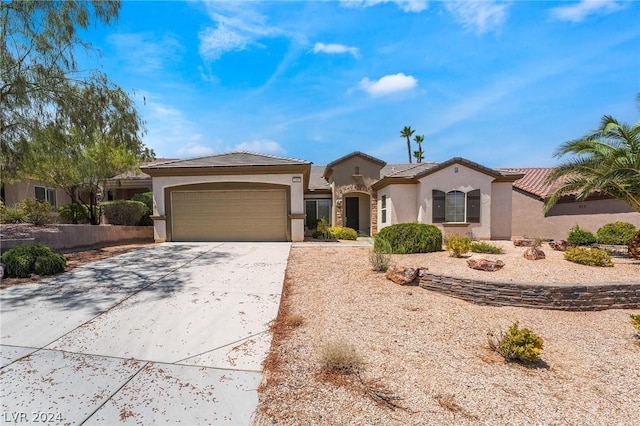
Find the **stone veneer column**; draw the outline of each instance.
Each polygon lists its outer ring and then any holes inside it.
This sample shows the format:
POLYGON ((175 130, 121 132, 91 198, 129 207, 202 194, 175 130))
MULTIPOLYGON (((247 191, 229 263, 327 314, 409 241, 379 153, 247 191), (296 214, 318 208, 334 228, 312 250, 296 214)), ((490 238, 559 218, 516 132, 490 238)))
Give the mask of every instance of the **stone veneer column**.
POLYGON ((376 235, 378 230, 377 227, 378 212, 377 203, 377 192, 373 191, 372 191, 370 195, 371 203, 371 236, 375 236, 376 235))
POLYGON ((341 196, 340 198, 336 199, 336 204, 335 208, 336 212, 335 211, 336 217, 336 223, 332 225, 334 226, 343 226, 343 213, 342 215, 343 208, 342 204, 343 200, 341 196), (338 201, 339 199, 340 201, 340 206, 337 205, 338 201))

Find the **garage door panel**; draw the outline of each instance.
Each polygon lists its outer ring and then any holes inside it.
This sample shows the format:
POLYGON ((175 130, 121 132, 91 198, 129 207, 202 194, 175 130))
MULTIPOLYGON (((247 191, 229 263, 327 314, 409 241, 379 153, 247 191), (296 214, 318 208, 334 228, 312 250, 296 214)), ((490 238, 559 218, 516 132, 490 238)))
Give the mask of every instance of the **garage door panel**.
POLYGON ((177 241, 287 241, 287 216, 286 193, 284 189, 273 190, 240 190, 230 191, 222 190, 200 191, 175 191, 171 193, 172 213, 172 240, 177 241))

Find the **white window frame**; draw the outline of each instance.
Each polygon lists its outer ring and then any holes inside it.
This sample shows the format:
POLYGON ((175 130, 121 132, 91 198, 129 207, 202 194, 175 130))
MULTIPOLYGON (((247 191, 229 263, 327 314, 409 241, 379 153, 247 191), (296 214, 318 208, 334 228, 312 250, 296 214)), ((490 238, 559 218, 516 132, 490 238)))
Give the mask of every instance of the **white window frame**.
POLYGON ((387 223, 387 195, 382 195, 381 198, 381 223, 383 224, 387 223))
POLYGON ((57 196, 56 189, 48 187, 36 185, 34 187, 34 191, 35 199, 41 201, 46 201, 54 207, 57 207, 57 196), (38 198, 38 190, 44 191, 44 198, 38 198))

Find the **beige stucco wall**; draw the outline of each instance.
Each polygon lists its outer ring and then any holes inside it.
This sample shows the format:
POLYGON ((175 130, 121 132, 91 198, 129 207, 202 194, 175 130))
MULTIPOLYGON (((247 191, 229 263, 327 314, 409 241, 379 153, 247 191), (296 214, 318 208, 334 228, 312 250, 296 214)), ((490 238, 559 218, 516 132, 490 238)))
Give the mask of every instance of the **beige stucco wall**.
MULTIPOLYGON (((35 186, 39 186, 49 188, 53 188, 52 185, 36 181, 27 181, 25 182, 18 182, 9 184, 5 184, 5 203, 7 206, 11 206, 22 200, 35 198, 35 186)), ((71 198, 61 189, 56 189, 56 207, 71 203, 71 198)))
POLYGON ((446 192, 457 190, 465 192, 480 188, 481 194, 481 200, 480 223, 463 226, 448 226, 441 224, 434 224, 440 227, 445 236, 453 233, 466 235, 478 239, 491 239, 491 208, 492 186, 493 177, 469 168, 459 164, 455 164, 425 176, 419 180, 418 200, 419 206, 417 222, 432 224, 432 190, 438 190, 446 192))
POLYGON ((378 230, 390 225, 400 223, 409 223, 417 221, 417 214, 418 208, 417 197, 418 185, 414 184, 395 184, 384 187, 378 191, 378 230), (381 211, 382 207, 382 197, 384 194, 387 198, 387 221, 383 224, 381 211))
MULTIPOLYGON (((290 186, 290 215, 304 215, 304 199, 303 178, 302 174, 272 174, 238 175, 188 176, 160 177, 153 177, 154 216, 165 217, 165 205, 164 190, 169 187, 187 185, 207 183, 239 182, 248 183, 264 183, 290 186), (296 177, 299 182, 292 182, 296 177)), ((291 218, 290 223, 292 241, 304 241, 304 218, 291 218)), ((156 241, 166 241, 166 221, 158 218, 154 220, 154 233, 156 241)))
POLYGON ((380 171, 382 167, 381 165, 372 162, 362 157, 354 156, 332 167, 333 171, 329 179, 332 182, 337 186, 344 186, 356 184, 362 184, 366 187, 370 187, 374 182, 380 179, 380 171), (362 176, 362 180, 357 180, 353 177, 356 167, 359 167, 359 171, 362 176))
POLYGON ((640 213, 634 211, 624 202, 617 200, 597 200, 557 204, 545 217, 543 210, 543 201, 514 189, 512 193, 513 207, 512 232, 514 237, 526 237, 543 238, 559 240, 567 238, 569 230, 577 224, 581 227, 595 233, 603 224, 619 221, 630 222, 640 229, 640 213))
POLYGON ((512 235, 512 182, 493 182, 491 194, 491 239, 510 239, 512 235))

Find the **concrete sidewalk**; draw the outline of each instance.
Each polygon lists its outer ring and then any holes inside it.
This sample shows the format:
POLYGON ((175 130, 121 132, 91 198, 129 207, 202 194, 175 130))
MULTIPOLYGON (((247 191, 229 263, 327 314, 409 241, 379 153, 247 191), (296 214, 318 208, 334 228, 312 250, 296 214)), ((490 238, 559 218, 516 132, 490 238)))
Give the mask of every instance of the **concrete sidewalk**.
POLYGON ((261 364, 268 351, 271 337, 267 327, 277 314, 290 243, 168 243, 143 249, 81 267, 45 282, 16 286, 0 291, 0 363, 0 423, 5 424, 35 422, 34 418, 53 420, 53 424, 249 424, 257 403, 257 387, 262 379, 261 364))

